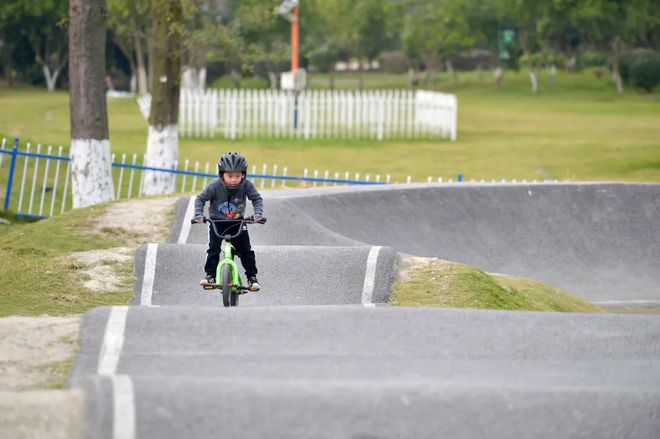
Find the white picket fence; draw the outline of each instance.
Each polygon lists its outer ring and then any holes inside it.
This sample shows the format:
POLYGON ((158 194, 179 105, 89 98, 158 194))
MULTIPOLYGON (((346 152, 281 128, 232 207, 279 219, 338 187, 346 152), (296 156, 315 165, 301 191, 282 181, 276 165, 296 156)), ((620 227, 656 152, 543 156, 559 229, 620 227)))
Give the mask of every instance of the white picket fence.
MULTIPOLYGON (((292 92, 267 90, 245 89, 238 90, 212 89, 197 91, 182 89, 180 97, 179 122, 179 132, 182 137, 212 138, 217 135, 231 139, 250 137, 290 138, 389 139, 447 138, 456 141, 457 133, 457 100, 455 95, 429 91, 384 90, 372 91, 345 91, 311 90, 296 94, 292 92)), ((150 111, 151 95, 145 95, 137 99, 141 112, 147 119, 150 111)))

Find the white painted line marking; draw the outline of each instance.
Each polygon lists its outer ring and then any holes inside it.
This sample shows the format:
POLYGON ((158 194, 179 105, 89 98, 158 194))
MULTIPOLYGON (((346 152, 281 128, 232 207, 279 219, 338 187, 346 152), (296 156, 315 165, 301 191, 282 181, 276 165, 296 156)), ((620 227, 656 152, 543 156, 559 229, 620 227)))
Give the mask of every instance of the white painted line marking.
POLYGON ((191 196, 189 200, 182 222, 180 233, 176 244, 186 244, 189 234, 191 226, 190 219, 193 218, 194 212, 195 196, 191 196))
POLYGON ((373 292, 375 284, 376 266, 379 253, 382 247, 380 246, 371 247, 367 260, 365 276, 362 295, 362 305, 366 307, 371 307, 375 305, 372 303, 373 297, 373 292))
POLYGON ((129 375, 116 375, 112 377, 113 399, 113 439, 134 439, 136 430, 135 400, 133 383, 129 375))
POLYGON ((140 299, 140 304, 147 306, 151 306, 155 273, 158 244, 148 244, 144 268, 142 288, 140 299))
POLYGON ((614 300, 598 301, 594 301, 591 303, 598 305, 656 305, 654 304, 660 305, 660 300, 649 300, 641 299, 639 300, 614 300))
POLYGON ((127 306, 117 306, 111 308, 110 314, 106 326, 104 338, 99 357, 98 370, 98 375, 114 375, 116 372, 124 341, 124 334, 128 310, 127 306))

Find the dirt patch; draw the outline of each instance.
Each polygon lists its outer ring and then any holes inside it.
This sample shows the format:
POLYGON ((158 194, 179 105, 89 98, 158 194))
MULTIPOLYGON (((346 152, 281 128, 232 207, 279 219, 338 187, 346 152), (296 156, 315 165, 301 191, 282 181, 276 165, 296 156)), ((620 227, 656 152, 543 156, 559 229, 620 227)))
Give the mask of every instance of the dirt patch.
POLYGON ((131 288, 133 278, 127 279, 119 273, 118 268, 125 264, 129 263, 133 260, 135 248, 119 247, 108 249, 74 253, 68 256, 64 263, 76 268, 75 274, 80 280, 84 287, 96 293, 113 292, 124 291, 131 288))
POLYGON ((83 393, 79 390, 53 390, 47 391, 8 392, 0 391, 0 437, 5 438, 38 439, 76 439, 82 437, 83 425, 83 393))
POLYGON ((72 361, 76 351, 78 342, 80 327, 82 319, 78 316, 60 317, 43 316, 39 317, 29 317, 11 316, 0 319, 0 391, 19 391, 23 390, 55 388, 64 386, 69 368, 65 366, 72 361))
POLYGON ((131 244, 137 245, 149 242, 158 242, 166 240, 174 204, 180 197, 166 197, 128 200, 110 205, 99 219, 95 227, 95 231, 105 233, 120 233, 129 238, 131 244))
POLYGON ((66 257, 63 263, 74 269, 73 272, 85 288, 97 293, 116 292, 130 290, 133 282, 132 269, 128 269, 129 276, 122 275, 122 269, 133 260, 135 249, 142 244, 152 242, 159 242, 166 239, 173 209, 178 197, 159 197, 161 198, 137 199, 129 200, 112 204, 107 208, 98 220, 93 229, 96 232, 111 234, 126 238, 127 246, 93 251, 74 253, 66 257))

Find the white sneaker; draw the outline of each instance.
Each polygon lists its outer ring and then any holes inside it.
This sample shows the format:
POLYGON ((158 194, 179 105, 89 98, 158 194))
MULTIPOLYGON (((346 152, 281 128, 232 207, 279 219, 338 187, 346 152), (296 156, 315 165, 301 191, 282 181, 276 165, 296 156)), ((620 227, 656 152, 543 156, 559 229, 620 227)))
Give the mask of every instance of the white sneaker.
POLYGON ((256 276, 253 276, 248 279, 249 289, 250 291, 255 292, 260 290, 261 288, 260 284, 259 284, 257 279, 256 276))

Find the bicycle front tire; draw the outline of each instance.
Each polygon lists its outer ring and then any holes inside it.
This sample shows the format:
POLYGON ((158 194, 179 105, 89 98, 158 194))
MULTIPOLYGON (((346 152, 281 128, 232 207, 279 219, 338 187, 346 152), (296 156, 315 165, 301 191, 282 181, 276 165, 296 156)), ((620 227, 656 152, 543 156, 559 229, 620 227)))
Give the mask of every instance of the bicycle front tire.
POLYGON ((222 268, 221 273, 221 281, 223 304, 225 307, 236 306, 232 304, 232 294, 233 296, 231 285, 230 287, 231 279, 231 270, 229 265, 225 264, 222 268))

